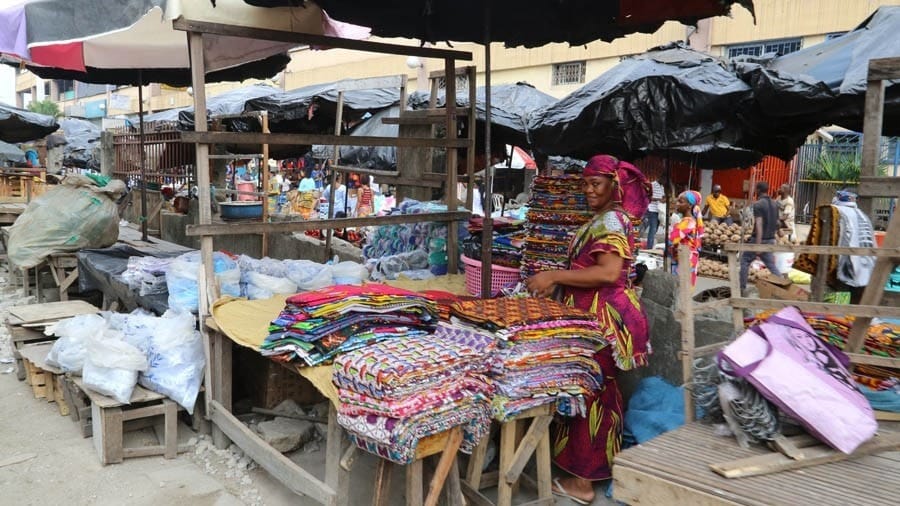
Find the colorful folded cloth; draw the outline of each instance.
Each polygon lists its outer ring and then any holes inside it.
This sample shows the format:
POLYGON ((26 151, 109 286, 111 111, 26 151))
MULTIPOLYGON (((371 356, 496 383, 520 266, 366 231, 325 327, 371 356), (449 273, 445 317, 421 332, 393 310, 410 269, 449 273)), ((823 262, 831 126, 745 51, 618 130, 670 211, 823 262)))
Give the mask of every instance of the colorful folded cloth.
POLYGON ((596 317, 590 313, 552 300, 543 298, 522 297, 516 298, 484 299, 460 302, 455 304, 451 307, 451 314, 461 320, 493 331, 511 327, 563 320, 596 322, 596 317))

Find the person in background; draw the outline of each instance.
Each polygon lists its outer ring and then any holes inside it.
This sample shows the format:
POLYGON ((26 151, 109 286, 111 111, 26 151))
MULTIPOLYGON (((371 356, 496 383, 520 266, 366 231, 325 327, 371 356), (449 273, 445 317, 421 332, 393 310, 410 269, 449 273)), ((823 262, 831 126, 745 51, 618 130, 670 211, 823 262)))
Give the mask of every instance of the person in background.
MULTIPOLYGON (((342 174, 336 174, 335 178, 336 186, 334 197, 334 207, 337 211, 334 213, 343 212, 346 218, 346 212, 345 208, 346 200, 346 186, 342 182, 342 174)), ((331 190, 331 185, 329 184, 323 192, 322 197, 326 204, 326 210, 327 208, 327 204, 331 190)))
POLYGON ((691 283, 695 287, 698 273, 699 257, 704 229, 702 214, 700 208, 701 194, 696 191, 685 191, 680 194, 675 204, 677 212, 683 217, 672 229, 669 238, 671 246, 672 260, 672 273, 678 276, 678 269, 679 247, 684 244, 690 248, 690 261, 691 283))
POLYGON ((647 231, 647 236, 646 249, 653 249, 655 244, 655 240, 659 225, 659 205, 664 197, 664 187, 658 182, 657 178, 654 174, 650 179, 651 191, 651 198, 650 203, 644 217, 644 221, 647 231))
POLYGON ((779 211, 779 226, 780 232, 791 240, 794 240, 795 224, 795 206, 794 201, 791 195, 791 187, 787 184, 781 184, 779 191, 778 198, 776 201, 779 211))
POLYGON ((373 213, 374 199, 374 192, 373 192, 370 184, 362 184, 357 191, 357 200, 355 213, 356 217, 365 217, 370 215, 373 213))
POLYGON ((298 185, 298 191, 302 193, 305 192, 311 192, 315 190, 315 182, 308 172, 304 170, 305 171, 301 171, 301 179, 298 185))
MULTIPOLYGON (((753 204, 752 210, 753 216, 753 229, 751 243, 756 244, 774 244, 778 226, 779 216, 778 205, 768 196, 769 186, 766 181, 761 181, 756 184, 756 190, 758 198, 757 202, 753 204)), ((777 268, 774 256, 771 252, 761 253, 745 251, 741 255, 740 278, 740 287, 743 295, 746 289, 750 265, 758 256, 774 276, 781 276, 781 272, 777 268)))
POLYGON ((321 169, 321 165, 318 163, 316 163, 311 175, 315 183, 315 189, 320 190, 324 187, 323 180, 323 173, 321 169))
POLYGON ((710 222, 715 223, 723 221, 730 225, 733 223, 729 210, 731 203, 727 196, 722 193, 722 189, 720 185, 716 184, 712 186, 712 193, 706 197, 704 206, 702 212, 702 216, 708 216, 710 222))
POLYGON ((635 166, 608 155, 597 155, 592 158, 584 169, 582 187, 594 216, 592 220, 579 228, 569 246, 570 269, 564 270, 551 270, 538 273, 526 280, 526 288, 536 297, 551 297, 559 287, 565 303, 597 315, 601 329, 607 333, 609 344, 599 349, 593 356, 602 373, 601 389, 585 396, 587 416, 567 417, 555 432, 553 444, 555 464, 574 476, 553 481, 552 493, 569 498, 581 504, 589 504, 596 498, 592 481, 610 479, 612 460, 621 448, 624 404, 616 379, 618 370, 629 370, 647 364, 650 352, 648 319, 632 284, 636 276, 634 265, 636 235, 633 220, 644 215, 649 202, 650 190, 645 178, 635 166))

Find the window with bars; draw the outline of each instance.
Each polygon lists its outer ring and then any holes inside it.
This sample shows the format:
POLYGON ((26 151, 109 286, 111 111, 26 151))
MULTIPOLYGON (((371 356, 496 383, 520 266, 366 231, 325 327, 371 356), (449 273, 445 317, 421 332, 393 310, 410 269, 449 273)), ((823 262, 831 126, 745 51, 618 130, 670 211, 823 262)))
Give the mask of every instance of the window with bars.
POLYGON ((774 53, 782 55, 798 51, 802 46, 802 39, 798 38, 788 39, 756 42, 738 45, 727 46, 727 58, 732 59, 741 56, 762 56, 763 54, 774 53))
POLYGON ((560 85, 580 84, 585 82, 586 72, 586 61, 580 61, 578 62, 571 62, 554 64, 552 68, 552 86, 560 85))
MULTIPOLYGON (((456 76, 456 89, 458 93, 462 90, 468 90, 468 76, 456 76)), ((446 77, 437 77, 438 89, 446 89, 446 77)))

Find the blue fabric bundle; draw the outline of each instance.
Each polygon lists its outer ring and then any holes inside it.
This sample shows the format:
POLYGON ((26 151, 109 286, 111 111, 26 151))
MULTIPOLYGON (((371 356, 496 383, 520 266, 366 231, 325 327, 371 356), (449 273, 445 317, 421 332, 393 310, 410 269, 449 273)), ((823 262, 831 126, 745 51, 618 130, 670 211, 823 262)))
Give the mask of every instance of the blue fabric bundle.
POLYGON ((684 405, 683 388, 673 386, 657 375, 643 379, 630 399, 624 417, 624 442, 626 447, 641 444, 661 434, 674 429, 684 424, 684 405))

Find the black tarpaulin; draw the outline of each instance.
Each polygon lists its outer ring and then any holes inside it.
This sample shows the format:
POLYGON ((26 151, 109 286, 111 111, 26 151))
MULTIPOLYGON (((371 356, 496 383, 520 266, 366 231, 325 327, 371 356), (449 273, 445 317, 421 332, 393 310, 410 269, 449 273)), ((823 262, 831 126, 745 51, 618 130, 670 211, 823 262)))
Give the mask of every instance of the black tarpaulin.
POLYGON ((75 167, 100 170, 100 142, 101 130, 97 125, 85 120, 74 118, 60 119, 60 129, 63 134, 65 142, 63 150, 63 165, 67 167, 75 167))
MULTIPOLYGON (((207 104, 207 116, 211 122, 216 116, 229 115, 236 115, 245 111, 245 107, 248 101, 272 95, 281 92, 281 90, 266 84, 255 84, 250 86, 235 89, 213 96, 208 97, 207 104)), ((178 126, 180 130, 190 131, 194 129, 194 106, 189 106, 178 110, 177 116, 178 126)), ((231 118, 226 121, 231 131, 259 131, 259 127, 253 128, 246 125, 247 120, 231 118)), ((170 116, 160 116, 163 121, 170 116)), ((149 116, 144 120, 151 121, 151 117, 149 116)), ((249 120, 254 124, 259 124, 254 120, 249 120)))
POLYGON ((60 126, 52 116, 37 113, 0 103, 0 140, 11 143, 24 142, 42 138, 56 131, 60 126))
POLYGON ((26 161, 25 152, 16 146, 12 144, 0 141, 0 162, 22 163, 26 161))

